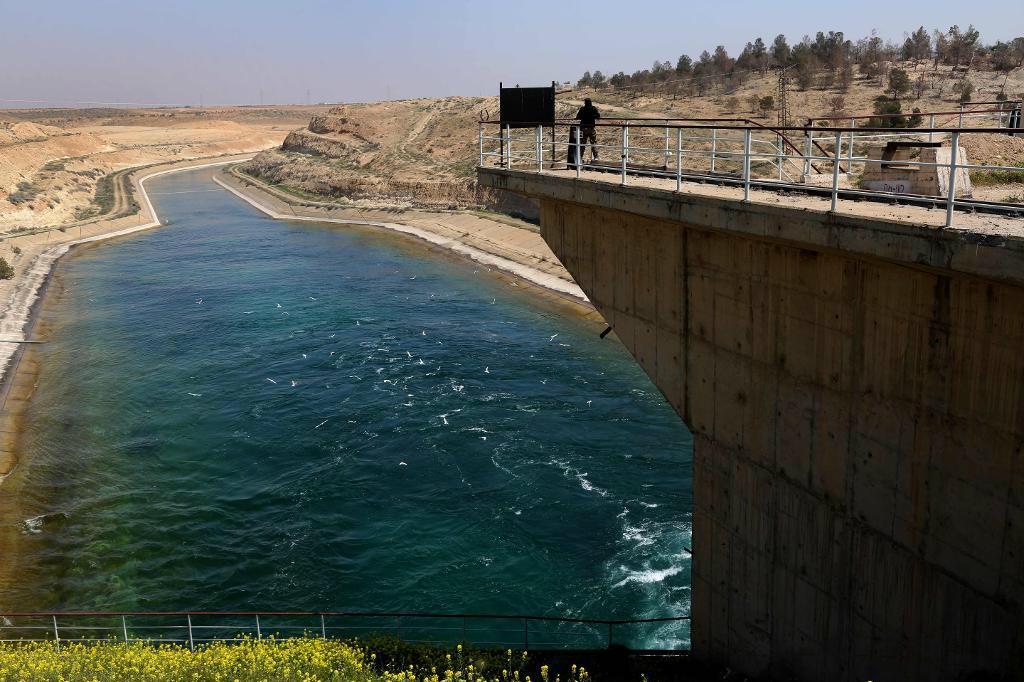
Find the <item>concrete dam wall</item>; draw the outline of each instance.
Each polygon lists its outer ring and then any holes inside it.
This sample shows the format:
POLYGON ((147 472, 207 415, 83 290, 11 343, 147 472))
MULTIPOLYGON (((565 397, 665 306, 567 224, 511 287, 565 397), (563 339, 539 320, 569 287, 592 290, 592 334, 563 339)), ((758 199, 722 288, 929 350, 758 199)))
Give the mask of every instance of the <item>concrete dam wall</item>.
POLYGON ((694 653, 749 674, 793 675, 806 680, 953 680, 965 672, 992 671, 1021 675, 1024 620, 1024 254, 1019 242, 783 208, 514 171, 481 169, 481 183, 540 199, 543 237, 695 435, 695 489, 692 606, 694 653))

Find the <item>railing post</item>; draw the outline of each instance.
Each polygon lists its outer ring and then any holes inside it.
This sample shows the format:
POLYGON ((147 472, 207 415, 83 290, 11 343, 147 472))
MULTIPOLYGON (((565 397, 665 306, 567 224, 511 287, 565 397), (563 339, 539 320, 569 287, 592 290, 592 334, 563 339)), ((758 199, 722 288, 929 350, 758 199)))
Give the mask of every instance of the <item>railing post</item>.
POLYGON ((621 183, 624 187, 626 183, 628 156, 628 123, 623 125, 622 130, 622 138, 621 142, 622 146, 621 163, 621 183))
POLYGON ((929 126, 930 130, 929 131, 929 142, 933 142, 934 140, 935 117, 934 113, 930 115, 929 126))
MULTIPOLYGON (((581 176, 581 169, 583 164, 581 140, 581 129, 577 125, 576 130, 575 146, 576 144, 576 176, 578 180, 581 176)), ((572 128, 570 125, 570 137, 572 128)), ((595 138, 596 140, 596 133, 595 138)))
POLYGON ((122 622, 122 626, 124 641, 127 646, 128 642, 128 635, 125 616, 122 615, 121 618, 122 622))
POLYGON ((326 640, 326 632, 324 615, 321 612, 320 616, 321 628, 322 638, 326 640))
POLYGON ((255 617, 256 626, 257 634, 257 639, 260 640, 262 639, 261 627, 259 617, 258 613, 255 617))
POLYGON ((751 150, 751 132, 750 128, 745 128, 744 133, 743 177, 744 181, 744 202, 749 202, 750 192, 751 158, 750 160, 751 150))
POLYGON ((850 129, 848 148, 848 159, 847 174, 852 173, 852 164, 854 156, 854 144, 855 128, 856 126, 855 119, 850 118, 850 129))
POLYGON ((189 645, 190 650, 194 652, 194 645, 193 632, 191 618, 190 614, 187 614, 188 629, 189 645))
POLYGON ((542 145, 542 126, 538 125, 536 128, 536 144, 537 168, 539 173, 543 171, 543 160, 542 156, 543 152, 542 145))
POLYGON ((677 128, 676 153, 676 190, 677 192, 681 191, 682 171, 682 128, 677 128))
POLYGON ((669 168, 670 154, 669 129, 667 123, 664 129, 664 162, 666 170, 669 168))
POLYGON ((805 132, 805 142, 804 165, 804 173, 805 177, 811 174, 811 157, 813 149, 813 128, 805 132))
POLYGON ((59 631, 56 615, 52 616, 55 638, 55 642, 58 649, 60 642, 59 631))
POLYGON ((781 183, 783 179, 783 156, 784 148, 781 134, 778 133, 776 143, 776 160, 778 168, 778 179, 781 183))
POLYGON ((484 124, 481 122, 479 126, 479 166, 482 167, 484 166, 484 124))
POLYGON ((841 147, 842 131, 837 131, 835 135, 835 142, 832 185, 831 206, 831 211, 835 213, 837 206, 838 192, 839 174, 841 147))
POLYGON ((945 227, 952 227, 953 223, 953 216, 955 204, 955 194, 959 140, 960 132, 952 132, 951 151, 951 157, 949 169, 947 207, 945 227))
POLYGON ((717 145, 717 127, 712 129, 712 146, 711 153, 710 172, 715 174, 716 167, 717 145))
POLYGON ((511 169, 512 157, 510 125, 506 123, 505 130, 504 143, 506 168, 511 169))
POLYGON ((964 103, 962 101, 959 106, 959 117, 958 128, 963 128, 964 107, 964 103))

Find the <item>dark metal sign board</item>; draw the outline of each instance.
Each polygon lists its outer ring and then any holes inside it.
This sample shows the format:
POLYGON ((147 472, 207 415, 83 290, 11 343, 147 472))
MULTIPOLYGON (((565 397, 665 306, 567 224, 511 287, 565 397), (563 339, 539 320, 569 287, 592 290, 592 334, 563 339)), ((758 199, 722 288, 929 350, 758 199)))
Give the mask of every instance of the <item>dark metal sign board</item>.
POLYGON ((532 127, 542 123, 553 124, 555 117, 555 86, 548 87, 506 88, 500 87, 500 119, 502 127, 508 125, 513 128, 532 127))

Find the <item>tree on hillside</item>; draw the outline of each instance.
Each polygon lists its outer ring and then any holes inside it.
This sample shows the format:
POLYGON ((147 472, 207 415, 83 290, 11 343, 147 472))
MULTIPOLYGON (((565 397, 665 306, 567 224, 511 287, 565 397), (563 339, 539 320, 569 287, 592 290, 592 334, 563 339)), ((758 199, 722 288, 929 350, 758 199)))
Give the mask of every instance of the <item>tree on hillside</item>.
POLYGON ((920 99, 928 89, 930 82, 926 76, 922 74, 914 81, 914 94, 916 99, 920 99))
POLYGON ((931 39, 925 28, 922 26, 906 38, 901 50, 901 55, 904 60, 914 62, 916 67, 919 62, 927 60, 931 55, 931 39))
POLYGON ((684 54, 678 58, 676 66, 676 73, 682 76, 689 75, 693 70, 693 61, 688 55, 684 54))
POLYGON ((0 257, 0 280, 13 279, 15 272, 13 268, 7 261, 5 258, 0 257))
POLYGON ((853 82, 854 78, 853 64, 852 59, 847 59, 840 68, 838 74, 838 87, 844 92, 848 91, 853 82))
POLYGON ((603 88, 606 83, 606 78, 600 70, 596 70, 592 76, 591 80, 592 84, 596 88, 603 88))
POLYGON ((977 45, 980 35, 978 31, 971 24, 966 31, 962 31, 958 25, 954 25, 947 31, 947 48, 944 60, 956 69, 962 63, 968 63, 977 45))
POLYGON ((974 85, 969 79, 965 78, 958 82, 955 91, 956 95, 957 93, 958 100, 961 104, 970 102, 974 92, 974 85))
POLYGON ((872 34, 868 37, 859 41, 857 51, 859 68, 861 73, 869 79, 877 80, 881 78, 883 70, 884 52, 884 45, 882 40, 874 30, 872 34))
POLYGON ((768 95, 759 99, 758 106, 762 118, 767 118, 775 108, 775 101, 773 96, 768 95))
POLYGON ((773 65, 777 67, 783 67, 789 65, 791 56, 791 49, 784 34, 778 34, 774 40, 771 50, 771 60, 773 65))
POLYGON ((889 73, 889 82, 888 91, 892 93, 893 99, 898 99, 911 90, 911 81, 907 72, 901 68, 893 68, 889 73))
POLYGON ((874 113, 879 117, 870 119, 869 123, 871 127, 900 128, 906 127, 906 120, 902 113, 902 108, 899 100, 893 100, 883 95, 876 98, 874 104, 874 113))

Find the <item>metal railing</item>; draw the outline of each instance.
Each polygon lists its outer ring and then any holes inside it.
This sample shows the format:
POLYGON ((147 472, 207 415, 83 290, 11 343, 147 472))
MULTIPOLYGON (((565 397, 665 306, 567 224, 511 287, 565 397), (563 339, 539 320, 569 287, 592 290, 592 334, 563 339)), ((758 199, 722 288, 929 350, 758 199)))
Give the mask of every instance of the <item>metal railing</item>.
POLYGON ((806 126, 841 124, 848 124, 853 127, 875 120, 902 118, 906 119, 917 118, 929 128, 943 127, 972 128, 1008 128, 1011 124, 1014 112, 1021 109, 1023 103, 1019 100, 1012 101, 990 101, 960 104, 958 109, 952 110, 883 114, 858 115, 836 114, 828 116, 809 117, 806 126))
POLYGON ((749 202, 752 189, 793 190, 830 199, 830 211, 836 212, 839 199, 880 200, 946 210, 945 225, 951 228, 956 209, 1019 215, 1024 209, 1017 201, 982 201, 966 195, 963 176, 972 171, 1024 172, 1024 166, 1002 166, 964 162, 960 150, 961 136, 979 133, 1012 135, 1024 132, 1015 128, 901 128, 858 126, 771 127, 745 119, 631 119, 603 120, 596 125, 597 144, 584 144, 576 121, 565 120, 515 127, 495 121, 482 121, 479 131, 479 165, 544 172, 574 172, 578 179, 585 170, 616 174, 622 186, 638 178, 674 181, 676 191, 682 191, 683 182, 695 181, 743 188, 743 200, 749 202), (901 185, 920 185, 931 181, 935 192, 911 191, 912 187, 895 186, 891 189, 861 185, 865 172, 895 168, 914 179, 901 185), (924 160, 919 157, 891 158, 881 153, 872 158, 869 150, 884 146, 891 150, 938 148, 948 139, 949 160, 924 160))
POLYGON ((17 643, 46 641, 59 646, 63 643, 136 642, 183 645, 192 649, 208 643, 303 637, 345 639, 390 636, 407 643, 438 645, 466 644, 484 648, 515 648, 525 650, 595 650, 621 646, 638 651, 675 651, 679 649, 654 649, 634 644, 650 640, 651 628, 670 628, 675 641, 689 641, 689 616, 645 619, 615 620, 485 614, 443 614, 404 612, 214 612, 202 611, 158 612, 80 612, 26 612, 0 613, 0 642, 17 643))

